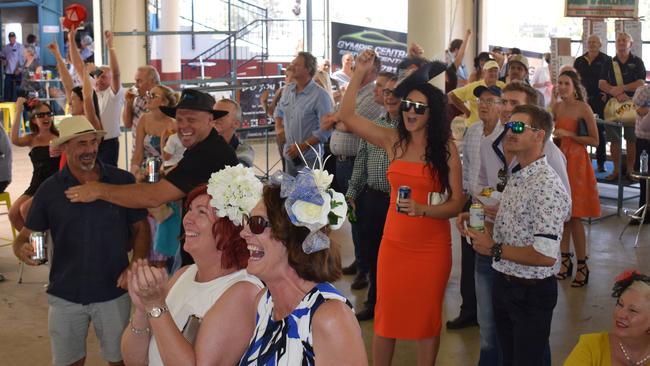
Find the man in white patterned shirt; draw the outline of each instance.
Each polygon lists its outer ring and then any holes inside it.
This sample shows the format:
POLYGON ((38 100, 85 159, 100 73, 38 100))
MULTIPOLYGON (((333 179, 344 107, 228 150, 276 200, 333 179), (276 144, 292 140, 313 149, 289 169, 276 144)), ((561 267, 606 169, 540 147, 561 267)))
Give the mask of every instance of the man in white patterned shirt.
MULTIPOLYGON (((552 118, 549 113, 535 105, 516 106, 513 112, 504 141, 505 149, 513 154, 517 159, 519 166, 509 179, 502 196, 499 210, 496 217, 493 233, 470 230, 462 232, 471 238, 474 250, 481 255, 490 255, 493 259, 493 267, 497 272, 493 286, 493 308, 499 342, 502 352, 503 366, 518 365, 540 366, 544 364, 544 354, 550 332, 553 310, 557 302, 557 281, 555 277, 559 270, 560 244, 564 222, 570 213, 571 201, 557 173, 547 162, 543 153, 544 145, 552 132, 552 118)), ((468 215, 460 215, 459 225, 468 219, 468 215)))

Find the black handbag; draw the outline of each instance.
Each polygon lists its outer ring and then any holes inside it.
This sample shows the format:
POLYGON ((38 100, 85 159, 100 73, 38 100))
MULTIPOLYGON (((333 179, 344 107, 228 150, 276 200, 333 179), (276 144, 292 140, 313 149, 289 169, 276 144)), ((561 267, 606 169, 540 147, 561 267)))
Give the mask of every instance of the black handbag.
POLYGON ((584 118, 579 118, 577 122, 577 130, 576 132, 577 136, 589 136, 589 134, 586 121, 584 118))

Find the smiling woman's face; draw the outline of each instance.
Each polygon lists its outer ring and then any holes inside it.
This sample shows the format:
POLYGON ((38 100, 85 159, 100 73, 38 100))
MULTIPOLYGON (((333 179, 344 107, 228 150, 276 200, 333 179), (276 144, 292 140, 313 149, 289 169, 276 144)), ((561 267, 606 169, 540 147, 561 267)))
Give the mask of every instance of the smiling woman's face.
MULTIPOLYGON (((650 340, 650 290, 644 292, 639 291, 634 284, 624 292, 617 301, 613 315, 613 326, 612 333, 623 339, 627 338, 636 339, 643 337, 650 340)), ((638 286, 648 286, 643 283, 638 286)))

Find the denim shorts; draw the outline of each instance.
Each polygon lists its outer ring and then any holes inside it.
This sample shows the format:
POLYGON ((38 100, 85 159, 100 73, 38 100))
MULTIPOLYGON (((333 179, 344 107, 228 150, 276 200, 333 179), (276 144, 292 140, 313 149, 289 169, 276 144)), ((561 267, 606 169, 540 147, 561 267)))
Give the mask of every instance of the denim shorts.
POLYGON ((48 325, 54 365, 70 365, 86 356, 86 340, 90 321, 92 322, 99 341, 102 358, 109 362, 118 362, 122 360, 120 347, 121 335, 128 324, 131 304, 128 293, 109 301, 89 304, 85 305, 74 303, 52 295, 48 295, 49 310, 48 317, 48 325))

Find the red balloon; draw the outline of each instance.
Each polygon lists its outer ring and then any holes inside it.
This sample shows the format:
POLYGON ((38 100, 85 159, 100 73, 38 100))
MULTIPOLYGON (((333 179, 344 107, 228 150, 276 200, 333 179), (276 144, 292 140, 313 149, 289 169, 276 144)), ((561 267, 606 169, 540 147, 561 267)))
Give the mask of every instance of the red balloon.
POLYGON ((73 28, 77 28, 87 17, 87 12, 84 6, 77 3, 74 3, 65 8, 64 13, 63 27, 68 30, 73 28))

